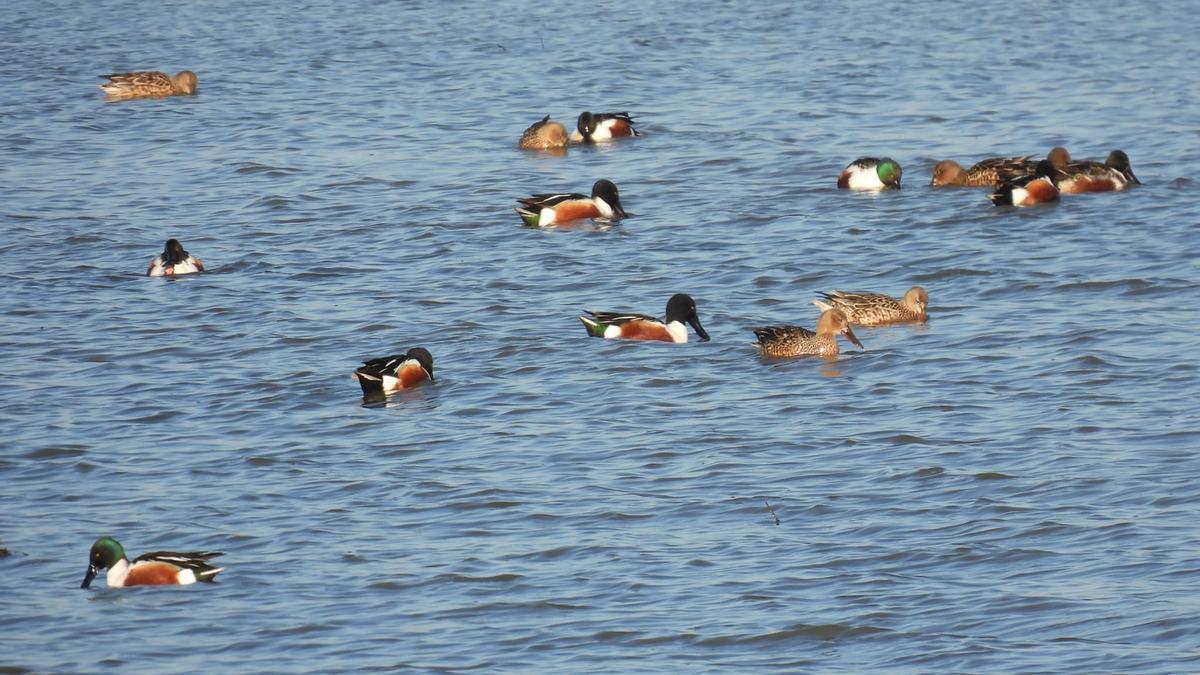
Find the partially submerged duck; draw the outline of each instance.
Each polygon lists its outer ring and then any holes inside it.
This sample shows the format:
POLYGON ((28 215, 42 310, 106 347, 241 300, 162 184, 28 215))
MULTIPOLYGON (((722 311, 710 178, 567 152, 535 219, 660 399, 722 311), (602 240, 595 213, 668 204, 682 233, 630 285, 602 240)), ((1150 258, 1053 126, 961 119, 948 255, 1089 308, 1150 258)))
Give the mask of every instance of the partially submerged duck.
POLYGON ((869 190, 900 189, 902 172, 900 164, 889 158, 862 157, 851 162, 840 175, 837 184, 838 188, 854 190, 869 190))
POLYGON ((559 122, 551 120, 548 114, 543 119, 533 124, 524 131, 519 141, 519 148, 529 150, 548 150, 564 148, 568 142, 568 134, 565 126, 559 122))
POLYGON ((598 113, 593 113, 585 111, 579 115, 577 122, 577 128, 571 133, 570 140, 576 143, 590 143, 610 141, 615 138, 641 135, 634 127, 634 121, 628 112, 598 113))
POLYGON ((146 276, 174 276, 193 273, 204 272, 203 262, 186 251, 178 240, 173 238, 166 240, 163 252, 153 259, 148 266, 146 276))

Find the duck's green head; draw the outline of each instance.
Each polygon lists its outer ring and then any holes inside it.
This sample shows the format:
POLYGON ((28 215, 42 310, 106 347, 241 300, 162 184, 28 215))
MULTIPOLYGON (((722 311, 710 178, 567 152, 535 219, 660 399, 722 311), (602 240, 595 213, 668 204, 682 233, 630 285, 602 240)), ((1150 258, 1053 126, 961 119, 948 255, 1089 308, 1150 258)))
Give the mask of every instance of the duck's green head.
POLYGON ((89 566, 80 588, 87 589, 99 571, 110 567, 125 557, 124 549, 116 540, 110 537, 102 537, 97 539, 91 548, 89 556, 89 566))
POLYGON ((900 187, 900 182, 902 171, 899 164, 889 158, 885 158, 880 160, 877 166, 877 173, 880 180, 885 186, 896 187, 900 187))

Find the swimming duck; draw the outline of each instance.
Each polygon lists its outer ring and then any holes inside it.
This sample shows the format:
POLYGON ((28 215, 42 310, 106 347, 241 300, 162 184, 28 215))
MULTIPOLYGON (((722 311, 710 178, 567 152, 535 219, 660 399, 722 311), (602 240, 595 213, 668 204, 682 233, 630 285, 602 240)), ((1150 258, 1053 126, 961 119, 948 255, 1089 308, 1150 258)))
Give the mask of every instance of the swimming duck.
POLYGON ((709 341, 709 336, 699 321, 694 300, 687 294, 680 293, 672 296, 667 303, 665 320, 648 315, 628 313, 585 311, 586 316, 579 317, 589 336, 611 339, 651 340, 678 343, 685 343, 689 340, 685 323, 690 324, 701 341, 709 341))
POLYGON ((902 172, 900 165, 890 158, 861 157, 849 164, 840 175, 837 184, 838 188, 856 190, 868 190, 899 189, 902 172))
POLYGON ((997 187, 1011 179, 1035 173, 1037 162, 1031 160, 1029 156, 1019 157, 997 157, 985 159, 972 165, 969 169, 965 169, 955 161, 947 159, 940 162, 934 168, 930 185, 934 187, 951 186, 982 187, 997 187))
POLYGON ((1060 174, 1050 160, 1042 160, 1038 164, 1034 174, 1013 179, 1000 186, 989 198, 995 206, 1010 205, 1019 207, 1059 201, 1057 181, 1060 174))
POLYGON ((153 259, 148 266, 146 276, 174 276, 200 272, 204 271, 203 263, 184 249, 179 241, 173 238, 166 240, 163 252, 153 259))
POLYGON ((615 220, 626 216, 621 204, 617 187, 610 180, 600 179, 594 183, 590 197, 579 193, 539 194, 518 200, 519 206, 514 209, 528 227, 544 227, 586 218, 615 220))
POLYGON ((547 114, 543 119, 533 124, 524 131, 519 141, 519 148, 529 150, 547 150, 563 148, 567 145, 568 139, 567 131, 564 125, 556 121, 552 121, 547 114))
POLYGON ((108 96, 109 100, 122 100, 138 98, 154 98, 175 95, 194 95, 198 82, 196 74, 189 70, 184 70, 173 76, 157 71, 147 71, 115 73, 100 76, 110 81, 99 86, 108 96))
POLYGON ((410 388, 426 380, 433 381, 433 358, 429 351, 420 347, 415 347, 402 354, 398 354, 365 361, 364 365, 355 370, 353 377, 360 383, 364 397, 374 397, 393 393, 410 388))
POLYGON ((827 309, 820 315, 815 332, 806 328, 792 325, 768 326, 753 329, 757 339, 756 347, 762 355, 770 357, 789 357, 811 355, 829 357, 836 356, 839 352, 836 336, 840 334, 856 346, 864 348, 853 332, 846 316, 839 309, 827 309))
POLYGON ((212 566, 206 561, 223 554, 219 552, 194 552, 180 553, 161 551, 143 554, 130 563, 121 544, 111 537, 101 537, 92 544, 89 556, 89 566, 80 588, 88 588, 101 569, 108 569, 106 580, 107 586, 114 588, 144 585, 187 585, 198 581, 209 582, 224 569, 212 566))
POLYGON ((813 300, 814 304, 823 311, 834 309, 841 311, 851 325, 873 326, 907 322, 923 322, 927 320, 928 295, 925 289, 919 286, 912 286, 900 300, 880 293, 854 293, 835 290, 828 293, 821 293, 825 301, 813 300))
POLYGON ((1055 147, 1047 157, 1058 171, 1057 184, 1060 191, 1065 194, 1074 194, 1092 192, 1120 191, 1140 183, 1132 171, 1128 155, 1124 151, 1116 150, 1110 152, 1104 163, 1093 161, 1072 161, 1069 153, 1064 147, 1055 147))
POLYGON ((641 134, 633 127, 634 121, 627 112, 599 113, 593 113, 585 111, 580 114, 577 121, 577 129, 571 132, 570 141, 577 143, 591 143, 608 141, 618 137, 637 136, 641 134))

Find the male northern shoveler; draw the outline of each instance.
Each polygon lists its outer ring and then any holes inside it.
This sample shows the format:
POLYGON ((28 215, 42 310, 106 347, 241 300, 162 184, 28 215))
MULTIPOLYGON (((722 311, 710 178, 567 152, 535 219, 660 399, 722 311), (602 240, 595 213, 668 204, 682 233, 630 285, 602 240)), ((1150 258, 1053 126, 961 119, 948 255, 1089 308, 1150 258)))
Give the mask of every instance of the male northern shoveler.
POLYGON ((839 309, 830 309, 823 312, 818 320, 816 332, 802 327, 790 325, 760 327, 753 329, 758 341, 756 348, 766 357, 788 357, 808 355, 816 355, 828 357, 836 356, 839 351, 836 335, 841 334, 853 344, 865 349, 851 330, 847 317, 839 309))
POLYGON ((219 552, 195 552, 179 553, 162 551, 143 554, 130 563, 121 544, 111 537, 101 537, 90 547, 89 566, 80 588, 88 588, 99 571, 107 568, 106 583, 112 588, 145 585, 187 585, 198 581, 209 582, 224 569, 212 566, 206 561, 223 554, 219 552))
POLYGON ((1030 206, 1059 200, 1059 191, 1057 187, 1058 171, 1049 160, 1042 160, 1038 164, 1034 174, 1009 180, 988 197, 994 205, 1030 206))
POLYGON ((633 126, 634 121, 627 112, 601 113, 593 113, 585 111, 579 115, 576 130, 572 131, 570 141, 577 143, 591 143, 608 141, 618 137, 633 136, 641 135, 633 126))
POLYGON ((166 241, 163 252, 151 261, 146 272, 147 276, 172 276, 200 272, 204 271, 203 263, 197 258, 188 253, 182 246, 178 240, 172 238, 166 241))
POLYGON ((99 86, 111 100, 122 100, 138 98, 152 98, 176 95, 191 95, 195 93, 198 79, 195 73, 189 70, 184 70, 172 77, 163 72, 153 71, 114 73, 100 76, 110 81, 99 86))
POLYGON ((1064 147, 1056 147, 1048 154, 1048 159, 1058 171, 1057 185, 1061 193, 1071 194, 1094 192, 1120 191, 1140 182, 1132 172, 1128 155, 1120 150, 1111 151, 1104 163, 1093 161, 1072 161, 1069 153, 1064 147))
POLYGON ((372 397, 393 393, 410 388, 425 380, 433 381, 433 358, 429 351, 420 347, 410 349, 405 353, 369 360, 356 370, 353 376, 360 384, 364 396, 372 397))
POLYGON ((855 160, 845 168, 839 177, 837 185, 840 189, 863 190, 879 190, 893 188, 899 190, 902 171, 900 165, 890 158, 863 157, 855 160))
POLYGON ((919 286, 914 286, 907 291, 901 300, 879 293, 854 293, 835 290, 829 293, 821 293, 825 301, 813 300, 814 304, 824 312, 835 308, 843 313, 851 325, 873 326, 909 322, 923 322, 927 320, 928 296, 926 290, 919 286))
POLYGON ((533 227, 543 227, 588 218, 614 220, 621 218, 626 215, 620 202, 618 188, 610 181, 603 178, 594 183, 590 197, 576 193, 552 194, 540 194, 517 200, 521 206, 514 208, 526 225, 533 227))
POLYGON ((685 323, 690 324, 702 342, 710 339, 698 318, 695 302, 689 295, 680 293, 672 296, 666 306, 665 321, 652 316, 630 313, 600 312, 585 310, 586 316, 578 317, 590 336, 611 339, 618 338, 636 340, 651 340, 678 343, 685 343, 689 340, 685 323))
POLYGON ((568 139, 567 131, 564 125, 556 121, 551 121, 549 114, 541 120, 528 127, 523 133, 519 141, 519 148, 530 150, 547 150, 563 148, 567 145, 568 139))
POLYGON ((998 157, 985 159, 966 169, 953 160, 943 160, 936 165, 933 171, 930 185, 934 187, 949 186, 982 187, 997 187, 1010 180, 1035 173, 1037 161, 1031 161, 1028 155, 1019 157, 998 157))

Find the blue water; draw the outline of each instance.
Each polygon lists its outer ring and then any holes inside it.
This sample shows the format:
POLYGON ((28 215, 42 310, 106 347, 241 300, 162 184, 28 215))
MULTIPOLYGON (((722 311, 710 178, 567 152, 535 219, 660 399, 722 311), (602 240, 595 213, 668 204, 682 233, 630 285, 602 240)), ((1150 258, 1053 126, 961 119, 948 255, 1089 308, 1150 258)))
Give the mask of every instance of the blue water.
POLYGON ((0 671, 354 672, 1180 672, 1200 670, 1195 586, 1200 575, 1200 415, 1195 328, 1200 319, 1200 208, 1190 170, 1200 145, 1200 22, 1190 2, 1132 5, 1015 3, 981 10, 954 3, 661 3, 597 18, 601 6, 501 2, 487 3, 177 3, 147 6, 19 2, 5 11, 0 98, 0 313, 0 543, 5 602, 0 603, 0 671), (1057 144, 1086 159, 1125 149, 1143 186, 1024 210, 994 209, 980 190, 928 188, 937 160, 1043 153, 1057 144), (899 294, 915 283, 930 291, 929 324, 856 331, 865 346, 831 360, 763 361, 752 351, 754 325, 815 322, 814 293, 841 287, 899 294), (112 534, 130 551, 221 549, 226 570, 211 587, 79 590, 92 540, 112 534), (574 317, 584 308, 659 313, 674 292, 691 293, 713 341, 679 345, 590 340, 574 317), (618 184, 631 217, 610 229, 528 230, 511 210, 516 198, 539 191, 585 191, 601 176, 618 184), (570 125, 580 110, 630 110, 645 136, 555 157, 517 151, 520 131, 547 113, 570 125), (422 345, 435 355, 436 383, 367 407, 349 373, 363 360, 422 345), (121 69, 187 69, 199 74, 198 96, 106 104, 95 76, 121 69), (859 155, 890 155, 904 166, 904 190, 875 196, 834 190, 837 172, 859 155), (141 276, 166 237, 178 237, 211 271, 172 281, 141 276))

